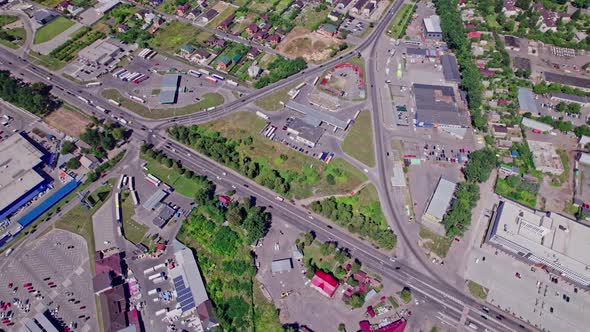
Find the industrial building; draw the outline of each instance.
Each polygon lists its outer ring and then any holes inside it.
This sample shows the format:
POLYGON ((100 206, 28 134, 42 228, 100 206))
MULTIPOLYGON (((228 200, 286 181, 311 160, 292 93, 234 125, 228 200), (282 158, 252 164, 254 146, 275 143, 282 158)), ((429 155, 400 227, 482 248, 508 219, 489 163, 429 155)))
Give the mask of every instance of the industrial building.
POLYGON ((334 116, 322 111, 306 105, 298 103, 292 100, 290 100, 286 103, 286 107, 289 109, 297 112, 304 115, 303 120, 309 124, 315 127, 319 127, 323 123, 330 125, 338 129, 342 130, 346 130, 348 126, 352 119, 347 120, 349 121, 342 120, 334 116))
POLYGON ((528 145, 530 150, 533 157, 533 161, 536 170, 546 173, 550 173, 555 175, 559 175, 563 173, 564 169, 561 159, 555 148, 552 143, 538 141, 528 140, 528 145))
POLYGON ((425 36, 427 38, 439 40, 443 39, 442 38, 442 30, 440 24, 440 17, 437 15, 433 15, 431 16, 423 19, 423 21, 425 36))
POLYGON ((158 190, 148 198, 148 200, 144 202, 143 207, 148 210, 154 210, 158 208, 162 200, 164 200, 168 195, 167 191, 162 190, 158 190))
POLYGON ((469 124, 469 118, 468 114, 463 114, 459 112, 456 100, 454 87, 448 86, 442 86, 422 84, 413 84, 412 88, 416 106, 416 125, 419 127, 443 127, 466 128, 469 124))
POLYGON ((203 330, 208 330, 213 327, 218 325, 217 321, 213 317, 211 301, 208 297, 199 268, 193 255, 192 251, 177 240, 173 240, 173 244, 175 265, 169 271, 170 276, 174 284, 177 305, 175 309, 169 312, 168 315, 178 317, 186 317, 195 314, 200 321, 203 330))
POLYGON ((574 86, 579 88, 586 89, 590 89, 590 79, 572 76, 549 72, 544 72, 544 76, 545 80, 549 82, 560 83, 566 85, 574 86))
POLYGON ((546 212, 536 211, 509 201, 500 201, 494 219, 486 238, 487 243, 500 248, 531 265, 541 267, 556 276, 561 276, 585 287, 590 287, 590 256, 586 254, 590 251, 590 242, 586 239, 590 238, 590 227, 552 212, 546 212))
POLYGON ((445 80, 449 82, 460 83, 461 81, 461 76, 459 71, 458 64, 456 58, 452 55, 449 54, 440 56, 440 59, 444 77, 445 80))
POLYGON ((172 104, 176 103, 178 92, 179 85, 180 81, 180 76, 173 74, 164 75, 161 85, 160 94, 159 96, 161 104, 172 104))
POLYGON ((319 140, 323 135, 325 131, 323 128, 314 126, 304 121, 299 118, 291 118, 286 124, 288 132, 296 136, 295 140, 313 148, 317 144, 319 140))
POLYGON ((152 221, 152 223, 156 226, 160 228, 163 228, 172 218, 176 212, 177 211, 170 206, 168 205, 163 205, 163 206, 158 215, 152 221))
POLYGON ((123 50, 121 48, 109 42, 108 40, 100 39, 83 49, 78 53, 80 59, 95 65, 107 65, 114 61, 116 56, 123 50))
POLYGON ((46 176, 41 173, 40 169, 47 155, 21 134, 15 134, 0 143, 0 221, 6 218, 47 188, 50 182, 46 176))
POLYGON ((550 125, 529 118, 523 117, 522 120, 522 125, 528 128, 540 131, 541 132, 548 132, 553 130, 554 128, 550 125))
POLYGON ((456 182, 441 175, 436 188, 428 203, 428 205, 422 217, 422 221, 428 226, 439 233, 445 232, 440 225, 452 201, 457 186, 456 182))

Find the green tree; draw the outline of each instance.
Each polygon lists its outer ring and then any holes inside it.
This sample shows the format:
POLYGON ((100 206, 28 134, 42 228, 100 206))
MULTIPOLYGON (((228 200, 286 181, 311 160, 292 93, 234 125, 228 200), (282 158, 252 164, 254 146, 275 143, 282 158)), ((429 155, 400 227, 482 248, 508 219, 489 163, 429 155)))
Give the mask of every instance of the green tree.
POLYGON ((79 158, 72 158, 66 163, 66 167, 69 169, 78 169, 81 165, 78 159, 79 158))
POLYGON ((60 154, 66 154, 74 152, 76 148, 76 145, 70 141, 64 140, 62 143, 60 154))
POLYGON ((400 297, 404 303, 408 303, 412 300, 412 296, 411 291, 409 287, 404 287, 402 291, 399 294, 400 297))

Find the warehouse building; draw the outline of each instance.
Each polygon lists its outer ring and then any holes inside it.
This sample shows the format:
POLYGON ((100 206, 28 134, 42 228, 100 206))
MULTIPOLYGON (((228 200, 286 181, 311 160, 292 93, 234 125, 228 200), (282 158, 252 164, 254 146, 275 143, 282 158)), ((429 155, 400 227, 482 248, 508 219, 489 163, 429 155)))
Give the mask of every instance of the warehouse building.
POLYGON ((444 79, 449 82, 459 83, 461 82, 461 78, 456 58, 452 55, 442 55, 440 57, 442 69, 443 71, 444 79))
POLYGON ((442 30, 440 24, 440 19, 438 15, 433 15, 431 16, 423 19, 423 21, 425 36, 427 38, 439 40, 443 39, 442 38, 442 30))
POLYGON ((536 116, 538 113, 538 109, 532 89, 519 87, 518 90, 518 100, 520 112, 529 112, 536 116))
POLYGON ((544 72, 544 76, 546 81, 550 82, 559 83, 566 85, 574 86, 579 88, 586 89, 590 89, 590 79, 561 74, 549 72, 544 72))
POLYGON ((418 127, 443 127, 466 128, 469 124, 469 119, 468 114, 463 114, 459 112, 455 96, 455 91, 453 87, 449 86, 441 86, 422 84, 413 84, 413 91, 416 107, 416 123, 418 127))
POLYGON ((286 272, 290 271, 293 267, 291 258, 284 258, 286 259, 273 260, 271 263, 271 271, 273 274, 278 273, 286 272))
POLYGON ((422 221, 428 226, 438 233, 444 234, 444 229, 440 223, 441 223, 452 201, 457 186, 456 182, 448 178, 441 176, 434 192, 428 203, 427 209, 422 217, 422 221))
POLYGON ((296 136, 295 140, 313 148, 317 144, 319 140, 323 135, 325 131, 323 128, 314 126, 306 122, 299 118, 291 118, 286 124, 288 132, 296 136))
POLYGON ((114 61, 116 56, 122 51, 119 47, 113 44, 106 40, 100 40, 96 41, 79 52, 79 58, 82 60, 95 65, 107 65, 114 61))
POLYGON ((165 75, 163 79, 161 84, 160 95, 160 104, 172 104, 176 103, 180 81, 180 75, 168 74, 170 75, 165 75))
POLYGON ((47 188, 50 182, 40 171, 45 158, 47 157, 45 153, 20 134, 15 134, 0 143, 0 221, 5 219, 47 188))
POLYGON ((540 266, 557 276, 561 276, 585 287, 590 287, 590 256, 586 254, 590 251, 590 242, 586 239, 590 238, 590 228, 587 226, 562 216, 556 213, 536 211, 509 201, 501 201, 499 205, 492 225, 486 238, 487 243, 500 248, 527 262, 531 265, 540 266))
POLYGON ((332 126, 338 129, 342 130, 346 130, 348 126, 352 119, 347 120, 349 121, 342 120, 336 117, 325 112, 303 104, 298 103, 292 100, 290 100, 286 103, 286 107, 291 110, 295 111, 303 115, 304 115, 303 120, 314 127, 318 127, 324 123, 332 126))

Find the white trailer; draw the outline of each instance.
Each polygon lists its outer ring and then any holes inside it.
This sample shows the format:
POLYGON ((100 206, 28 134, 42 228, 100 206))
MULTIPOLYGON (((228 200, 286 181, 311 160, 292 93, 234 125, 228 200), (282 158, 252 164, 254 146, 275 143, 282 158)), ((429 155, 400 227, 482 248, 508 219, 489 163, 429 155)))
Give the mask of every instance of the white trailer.
POLYGON ((91 87, 103 85, 102 84, 101 82, 89 82, 91 83, 87 83, 86 86, 87 87, 91 87))
POLYGON ((155 312, 155 315, 158 316, 164 315, 167 311, 168 313, 168 309, 166 308, 159 310, 155 312))
POLYGON ((155 288, 153 289, 149 291, 148 290, 148 295, 153 295, 157 294, 160 290, 159 288, 155 288))
POLYGON ((142 99, 138 97, 134 96, 130 96, 131 99, 137 101, 141 103, 145 103, 145 100, 142 99))
POLYGON ((156 265, 145 270, 144 271, 144 275, 147 275, 151 273, 155 272, 160 269, 163 268, 164 268, 167 266, 163 263, 156 265))
POLYGON ((130 191, 134 191, 135 190, 134 185, 134 177, 132 176, 128 178, 128 187, 130 191))
POLYGON ((126 178, 126 175, 125 174, 121 174, 120 178, 119 179, 117 187, 119 191, 120 190, 121 190, 123 186, 124 182, 126 178))
POLYGON ((108 102, 114 105, 118 106, 122 105, 120 103, 112 99, 108 99, 108 102))
POLYGON ((106 110, 106 109, 98 105, 95 105, 96 109, 100 110, 101 112, 105 112, 106 110))
POLYGON ((77 96, 78 99, 86 103, 87 104, 91 103, 90 102, 89 100, 83 97, 79 96, 77 96))
POLYGON ((163 272, 159 272, 161 273, 158 273, 148 276, 148 280, 153 280, 160 277, 164 277, 165 275, 165 273, 163 272))
POLYGON ((304 86, 306 85, 306 82, 303 82, 301 83, 295 87, 295 90, 299 90, 304 86))
POLYGON ((152 280, 154 283, 155 284, 159 284, 165 281, 167 279, 164 277, 160 277, 162 276, 158 277, 152 280))

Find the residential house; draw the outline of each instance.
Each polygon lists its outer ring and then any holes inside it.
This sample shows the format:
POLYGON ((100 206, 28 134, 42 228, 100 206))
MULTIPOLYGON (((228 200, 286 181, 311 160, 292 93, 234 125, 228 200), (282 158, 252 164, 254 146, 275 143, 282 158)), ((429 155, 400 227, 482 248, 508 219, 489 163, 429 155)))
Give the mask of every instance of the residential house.
POLYGON ((337 33, 338 28, 334 25, 329 23, 324 23, 317 31, 317 32, 325 36, 330 37, 334 37, 337 33))
POLYGON ((208 23, 209 22, 219 14, 215 9, 210 9, 203 15, 201 19, 204 23, 208 23))
POLYGON ((137 11, 134 15, 136 18, 143 21, 145 17, 145 16, 148 12, 148 11, 144 9, 140 9, 142 10, 137 11))
POLYGON ((187 2, 186 4, 177 6, 177 16, 183 17, 190 12, 191 4, 187 2))
POLYGON ((561 12, 557 12, 546 9, 542 2, 536 2, 533 7, 534 7, 540 15, 539 20, 541 23, 539 30, 542 32, 545 32, 549 30, 555 32, 557 31, 557 24, 560 19, 562 19, 567 22, 569 20, 569 16, 565 13, 561 12))
POLYGON ((338 282, 335 278, 319 269, 314 275, 311 281, 311 286, 317 290, 324 295, 331 297, 333 296, 338 286, 338 282))
POLYGON ((344 10, 345 8, 349 6, 352 1, 353 0, 339 0, 337 6, 336 4, 336 8, 340 10, 344 10))
POLYGON ((246 28, 246 30, 245 30, 248 35, 251 36, 258 32, 259 31, 259 27, 254 23, 250 23, 246 28))
POLYGON ((229 57, 225 56, 222 56, 217 62, 217 66, 221 69, 226 69, 231 65, 232 61, 229 57))
POLYGON ((195 8, 188 14, 187 14, 186 18, 190 20, 196 20, 198 16, 202 13, 200 9, 199 8, 195 8))
POLYGON ((197 4, 201 7, 203 8, 207 8, 208 7, 208 3, 207 0, 197 0, 197 4))
POLYGON ((275 34, 273 34, 269 36, 268 35, 267 40, 268 42, 273 45, 276 45, 280 43, 281 39, 282 38, 275 34))
POLYGON ((365 6, 368 1, 369 0, 357 0, 357 2, 355 3, 350 11, 351 11, 351 13, 359 14, 364 6, 365 6))
POLYGON ((121 33, 125 33, 125 32, 129 31, 130 27, 126 24, 124 23, 120 23, 122 24, 118 24, 117 29, 117 31, 121 33))
POLYGON ((286 33, 283 29, 277 28, 274 33, 283 39, 286 35, 286 33))
POLYGON ((186 58, 189 58, 196 50, 193 46, 189 44, 186 44, 180 47, 180 55, 186 58))
POLYGON ((520 8, 516 7, 516 0, 504 0, 502 11, 506 17, 516 16, 521 10, 520 8))
POLYGON ((268 34, 266 31, 259 31, 254 35, 253 39, 259 42, 262 42, 267 38, 268 34))
POLYGON ((72 5, 70 1, 66 0, 63 1, 57 4, 56 9, 58 11, 62 13, 68 11, 68 7, 69 7, 72 5))
POLYGON ((293 2, 291 6, 294 8, 298 8, 301 9, 305 6, 304 5, 303 1, 299 0, 297 0, 293 2))
POLYGON ((218 29, 223 31, 227 31, 233 22, 235 15, 232 14, 226 18, 221 22, 219 24, 217 27, 218 29))
POLYGON ((335 22, 339 20, 341 16, 342 15, 338 12, 334 10, 328 14, 328 18, 332 21, 335 22))
POLYGON ((260 54, 261 53, 260 50, 254 47, 251 47, 247 53, 247 58, 253 60, 255 60, 260 54))
POLYGON ((202 49, 197 49, 194 53, 192 59, 191 57, 191 61, 196 62, 201 62, 207 60, 211 55, 211 53, 206 50, 201 48, 202 49))
POLYGON ((149 0, 149 4, 153 7, 157 7, 161 5, 163 2, 163 0, 149 0))
POLYGON ((364 7, 362 11, 362 13, 363 15, 368 17, 369 16, 372 14, 376 7, 376 5, 374 1, 372 1, 364 7))
POLYGON ((210 36, 207 42, 210 47, 215 48, 224 48, 226 44, 225 40, 219 38, 214 35, 212 36, 210 36))
POLYGON ((50 22, 59 16, 57 13, 50 11, 41 10, 34 12, 32 15, 33 19, 38 23, 42 25, 44 25, 50 22))
POLYGON ((261 70, 257 65, 251 65, 248 69, 248 73, 249 77, 254 78, 255 78, 260 74, 261 70))

